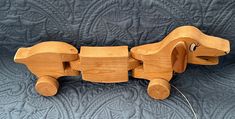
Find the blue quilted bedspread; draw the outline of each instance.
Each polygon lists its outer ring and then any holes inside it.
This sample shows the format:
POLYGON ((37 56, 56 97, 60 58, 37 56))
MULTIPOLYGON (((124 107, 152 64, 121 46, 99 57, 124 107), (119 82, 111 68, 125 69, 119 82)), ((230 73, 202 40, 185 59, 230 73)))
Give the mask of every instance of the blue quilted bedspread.
POLYGON ((43 97, 37 94, 34 89, 35 81, 35 76, 30 73, 24 65, 13 63, 14 52, 20 47, 33 45, 40 42, 52 40, 63 41, 72 44, 78 48, 85 45, 95 46, 128 45, 129 48, 143 44, 157 42, 163 38, 176 27, 184 25, 192 25, 196 26, 205 33, 230 40, 231 46, 231 51, 229 55, 220 58, 220 64, 215 66, 208 66, 188 65, 187 69, 185 73, 175 75, 171 83, 182 91, 188 99, 196 113, 198 118, 203 119, 230 119, 235 118, 235 50, 234 42, 235 40, 235 0, 0 0, 0 119, 42 119, 46 118, 53 119, 91 119, 157 119, 173 119, 171 118, 183 119, 194 118, 193 113, 186 101, 176 89, 172 88, 170 97, 163 101, 154 100, 149 97, 146 92, 148 81, 136 79, 130 77, 130 81, 126 83, 108 84, 92 83, 84 81, 79 77, 66 77, 60 78, 60 89, 58 95, 51 97, 43 97))

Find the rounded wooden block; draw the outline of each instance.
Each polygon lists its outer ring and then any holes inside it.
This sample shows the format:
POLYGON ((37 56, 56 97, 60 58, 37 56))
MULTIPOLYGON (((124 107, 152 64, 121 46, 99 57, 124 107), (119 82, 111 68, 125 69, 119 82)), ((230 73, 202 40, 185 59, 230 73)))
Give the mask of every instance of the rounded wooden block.
POLYGON ((149 81, 151 82, 149 83, 147 91, 150 97, 153 97, 151 98, 162 100, 167 98, 170 94, 170 85, 168 81, 163 79, 154 79, 149 81))
POLYGON ((35 86, 36 91, 41 95, 46 96, 52 96, 56 94, 58 90, 59 86, 59 84, 56 78, 55 78, 48 76, 41 76, 43 77, 39 77, 35 86))

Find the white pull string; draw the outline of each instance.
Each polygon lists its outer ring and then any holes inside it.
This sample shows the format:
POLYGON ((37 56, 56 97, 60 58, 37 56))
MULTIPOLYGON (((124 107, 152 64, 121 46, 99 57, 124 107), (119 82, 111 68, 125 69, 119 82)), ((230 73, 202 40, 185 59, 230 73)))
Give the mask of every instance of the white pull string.
POLYGON ((184 98, 188 104, 194 115, 195 119, 198 119, 197 114, 196 114, 194 109, 193 108, 191 104, 187 98, 178 88, 171 84, 171 86, 177 90, 184 98))

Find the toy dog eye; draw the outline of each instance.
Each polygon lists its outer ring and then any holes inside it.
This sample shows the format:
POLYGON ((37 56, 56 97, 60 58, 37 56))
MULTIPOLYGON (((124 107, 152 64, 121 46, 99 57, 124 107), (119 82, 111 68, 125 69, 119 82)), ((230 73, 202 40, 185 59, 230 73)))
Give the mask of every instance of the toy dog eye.
POLYGON ((194 43, 193 42, 190 46, 190 51, 195 51, 197 47, 198 46, 194 43))

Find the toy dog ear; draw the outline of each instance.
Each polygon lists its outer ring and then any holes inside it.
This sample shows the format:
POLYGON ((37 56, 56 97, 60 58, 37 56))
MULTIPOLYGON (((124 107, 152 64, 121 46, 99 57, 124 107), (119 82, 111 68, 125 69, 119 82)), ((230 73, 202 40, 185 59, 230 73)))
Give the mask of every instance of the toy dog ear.
POLYGON ((187 64, 187 49, 186 44, 182 41, 180 42, 179 42, 175 45, 171 55, 172 67, 175 72, 180 73, 184 72, 186 68, 187 64))

